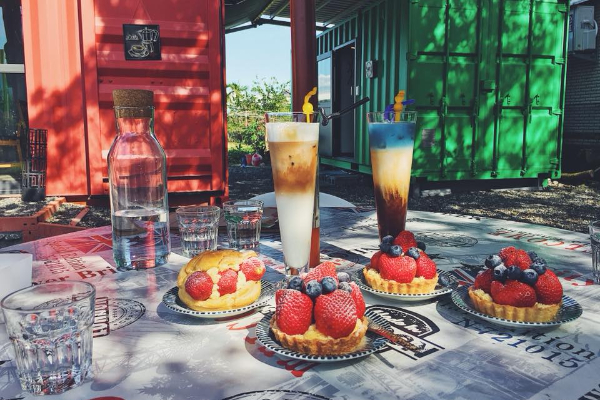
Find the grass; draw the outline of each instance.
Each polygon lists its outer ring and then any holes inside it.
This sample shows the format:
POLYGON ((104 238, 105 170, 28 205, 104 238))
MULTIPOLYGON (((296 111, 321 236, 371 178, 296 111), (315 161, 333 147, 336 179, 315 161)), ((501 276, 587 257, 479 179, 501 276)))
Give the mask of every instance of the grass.
POLYGON ((239 165, 241 157, 245 156, 247 154, 253 154, 254 152, 250 146, 233 142, 228 142, 228 161, 229 165, 239 165))

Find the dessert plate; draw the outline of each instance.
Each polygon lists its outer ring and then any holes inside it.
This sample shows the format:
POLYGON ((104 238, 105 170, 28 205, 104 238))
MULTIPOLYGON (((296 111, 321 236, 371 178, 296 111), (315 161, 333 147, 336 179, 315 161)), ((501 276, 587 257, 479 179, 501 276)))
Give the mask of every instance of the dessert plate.
POLYGON ((582 308, 578 302, 568 296, 563 295, 562 300, 562 304, 554 320, 546 322, 526 322, 503 319, 479 312, 472 305, 468 292, 469 286, 461 286, 453 291, 451 298, 455 305, 461 309, 471 314, 496 324, 512 328, 539 327, 551 327, 574 321, 582 315, 582 308))
MULTIPOLYGON (((374 353, 382 349, 388 343, 388 339, 371 332, 367 331, 365 338, 364 345, 360 348, 352 352, 340 355, 310 355, 297 352, 286 348, 280 345, 271 333, 270 328, 270 321, 274 313, 270 312, 258 323, 255 329, 256 335, 260 344, 279 355, 290 358, 302 360, 326 363, 352 360, 364 357, 374 353)), ((364 313, 367 318, 373 318, 381 325, 389 328, 389 322, 375 313, 368 310, 364 313)))
POLYGON ((261 283, 261 293, 256 301, 246 306, 229 310, 215 311, 199 311, 193 310, 186 306, 178 297, 178 287, 173 287, 164 294, 163 301, 166 307, 178 313, 192 316, 200 318, 206 318, 210 319, 230 317, 242 314, 254 309, 261 307, 267 304, 275 292, 273 285, 269 282, 263 280, 261 283))
POLYGON ((439 277, 438 283, 432 292, 423 294, 406 294, 390 293, 374 289, 367 285, 364 279, 362 268, 361 270, 356 271, 353 277, 355 281, 362 290, 370 293, 379 296, 399 301, 407 302, 414 301, 421 301, 433 298, 452 292, 455 280, 448 271, 437 270, 439 277), (441 283, 442 279, 446 281, 444 284, 441 283))

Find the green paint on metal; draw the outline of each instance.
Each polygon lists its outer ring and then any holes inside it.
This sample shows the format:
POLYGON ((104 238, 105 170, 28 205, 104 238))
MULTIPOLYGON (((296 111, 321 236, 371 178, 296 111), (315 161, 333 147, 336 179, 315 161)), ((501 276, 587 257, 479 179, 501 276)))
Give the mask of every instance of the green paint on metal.
POLYGON ((369 96, 371 101, 356 111, 355 153, 352 162, 323 158, 324 163, 362 171, 370 170, 369 146, 365 112, 383 110, 398 89, 406 89, 408 97, 416 100, 415 107, 419 113, 413 165, 413 176, 430 180, 534 178, 541 176, 560 176, 560 169, 566 69, 567 0, 385 0, 376 3, 318 37, 320 51, 328 51, 350 40, 357 40, 357 97, 369 96), (378 63, 378 75, 367 79, 364 72, 365 61, 373 60, 378 63))

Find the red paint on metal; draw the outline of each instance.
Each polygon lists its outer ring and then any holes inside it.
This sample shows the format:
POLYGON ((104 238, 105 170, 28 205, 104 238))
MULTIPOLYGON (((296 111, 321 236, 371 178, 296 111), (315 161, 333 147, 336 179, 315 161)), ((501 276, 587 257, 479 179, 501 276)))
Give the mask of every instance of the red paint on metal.
POLYGON ((156 134, 167 154, 167 169, 170 193, 185 192, 205 192, 204 198, 227 195, 224 84, 224 51, 223 4, 221 0, 200 1, 192 0, 141 0, 105 1, 83 0, 66 2, 51 0, 23 0, 24 37, 26 57, 26 73, 31 126, 47 128, 49 132, 47 194, 88 195, 108 195, 106 156, 115 135, 111 90, 122 88, 148 89, 155 92, 155 124, 156 134), (162 61, 126 61, 124 57, 122 24, 157 24, 160 28, 162 61))

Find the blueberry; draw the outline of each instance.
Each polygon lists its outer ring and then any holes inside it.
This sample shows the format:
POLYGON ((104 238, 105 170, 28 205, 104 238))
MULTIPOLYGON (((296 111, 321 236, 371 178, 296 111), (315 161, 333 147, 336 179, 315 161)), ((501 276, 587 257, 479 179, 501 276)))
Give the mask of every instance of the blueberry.
POLYGON ((409 257, 411 257, 416 260, 420 257, 420 252, 419 254, 418 248, 412 247, 408 249, 406 253, 409 257))
POLYGON ((426 249, 426 245, 425 243, 421 241, 417 241, 417 248, 423 251, 427 250, 426 249))
POLYGON ((501 281, 499 282, 503 282, 507 279, 508 270, 502 263, 494 268, 493 273, 494 280, 501 281))
POLYGON ((402 248, 398 245, 392 245, 389 250, 388 254, 393 257, 399 257, 402 253, 402 248))
POLYGON ((311 280, 306 284, 305 288, 305 292, 310 298, 315 299, 322 294, 322 287, 320 283, 316 280, 311 280))
POLYGON ((531 264, 530 269, 532 269, 539 275, 541 275, 545 273, 547 268, 547 265, 544 259, 540 258, 538 258, 531 264))
POLYGON ((391 245, 392 244, 383 242, 379 245, 379 249, 384 253, 389 253, 390 251, 391 245))
POLYGON ((337 275, 339 282, 350 282, 351 280, 350 275, 346 272, 338 272, 337 275))
POLYGON ((322 291, 323 294, 327 294, 332 292, 337 289, 337 284, 334 278, 329 276, 325 276, 321 281, 322 291))
POLYGON ((510 266, 507 271, 507 278, 510 279, 515 280, 519 280, 521 276, 522 273, 520 268, 516 266, 510 266))
POLYGON ((338 289, 343 290, 344 290, 350 293, 352 292, 352 288, 348 282, 341 282, 338 287, 338 289))
POLYGON ((303 280, 298 276, 295 276, 291 278, 288 283, 287 288, 290 289, 301 291, 302 289, 303 280))
POLYGON ((535 285, 538 279, 538 274, 535 270, 531 269, 527 269, 522 272, 522 275, 520 281, 531 286, 535 285))
POLYGON ((381 243, 391 244, 389 245, 391 245, 394 239, 394 236, 390 235, 388 235, 382 238, 381 243))
POLYGON ((502 263, 502 260, 498 255, 494 254, 487 257, 484 262, 484 265, 489 268, 494 268, 498 266, 502 263))
POLYGON ((534 251, 531 251, 527 252, 527 253, 532 261, 538 258, 538 257, 537 253, 533 252, 534 251))

